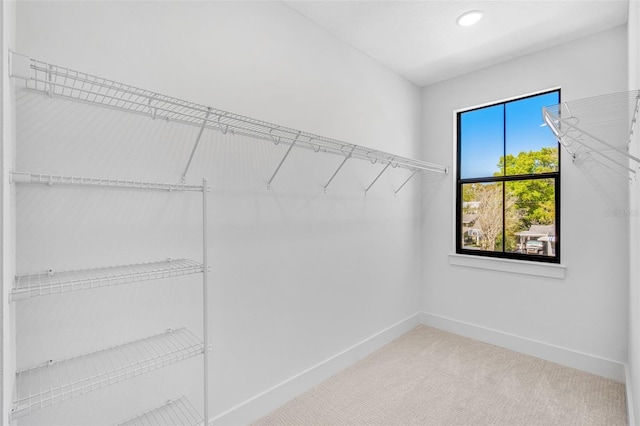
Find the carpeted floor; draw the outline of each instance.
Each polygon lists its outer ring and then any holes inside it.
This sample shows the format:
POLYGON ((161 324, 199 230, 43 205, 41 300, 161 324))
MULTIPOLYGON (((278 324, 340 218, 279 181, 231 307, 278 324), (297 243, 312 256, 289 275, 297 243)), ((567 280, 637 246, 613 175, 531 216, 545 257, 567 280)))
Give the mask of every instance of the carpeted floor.
POLYGON ((425 326, 418 326, 406 334, 254 423, 255 426, 280 425, 376 425, 537 426, 548 425, 611 426, 627 424, 625 392, 624 385, 601 377, 425 326))

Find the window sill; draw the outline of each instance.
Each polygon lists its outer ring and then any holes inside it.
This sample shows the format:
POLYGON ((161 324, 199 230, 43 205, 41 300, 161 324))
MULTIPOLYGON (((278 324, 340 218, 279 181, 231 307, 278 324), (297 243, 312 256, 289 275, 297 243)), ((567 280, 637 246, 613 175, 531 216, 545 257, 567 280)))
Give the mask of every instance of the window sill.
POLYGON ((504 259, 455 254, 449 254, 449 264, 459 266, 469 267, 521 274, 560 279, 565 279, 566 266, 562 265, 509 259, 504 259))

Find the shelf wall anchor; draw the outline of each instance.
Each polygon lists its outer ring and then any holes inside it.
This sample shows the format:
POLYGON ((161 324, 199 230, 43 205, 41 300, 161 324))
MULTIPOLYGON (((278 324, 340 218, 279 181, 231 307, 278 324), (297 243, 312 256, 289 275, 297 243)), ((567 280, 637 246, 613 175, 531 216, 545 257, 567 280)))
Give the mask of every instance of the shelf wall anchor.
POLYGON ((10 51, 9 58, 10 77, 18 78, 27 81, 31 78, 30 58, 29 56, 10 51))

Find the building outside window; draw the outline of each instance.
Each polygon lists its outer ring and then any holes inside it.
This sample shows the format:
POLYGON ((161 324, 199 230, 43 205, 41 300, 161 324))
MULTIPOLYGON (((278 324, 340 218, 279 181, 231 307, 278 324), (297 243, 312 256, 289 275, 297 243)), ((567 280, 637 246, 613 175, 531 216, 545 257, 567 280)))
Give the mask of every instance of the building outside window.
POLYGON ((548 262, 560 262, 560 158, 558 141, 544 123, 541 111, 542 107, 560 103, 560 90, 555 90, 456 113, 457 114, 457 194, 456 253, 548 262))

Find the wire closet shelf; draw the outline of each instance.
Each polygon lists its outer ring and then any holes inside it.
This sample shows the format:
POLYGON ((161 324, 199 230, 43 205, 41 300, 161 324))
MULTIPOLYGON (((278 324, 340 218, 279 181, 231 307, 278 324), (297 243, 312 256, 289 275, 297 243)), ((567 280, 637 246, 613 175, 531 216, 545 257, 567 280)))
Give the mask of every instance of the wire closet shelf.
POLYGON ((543 108, 542 112, 545 121, 563 147, 573 158, 575 164, 581 164, 590 158, 610 170, 634 181, 640 166, 640 158, 629 153, 631 142, 635 132, 640 108, 640 90, 623 92, 603 95, 566 102, 543 108))
POLYGON ((18 371, 16 375, 16 396, 13 406, 12 415, 13 419, 29 414, 40 409, 95 390, 132 378, 204 353, 204 343, 185 328, 179 328, 128 343, 58 361, 50 361, 44 365, 18 371))
MULTIPOLYGON (((164 95, 111 80, 40 61, 12 51, 11 60, 11 76, 25 80, 26 88, 53 96, 72 99, 149 116, 154 119, 163 119, 199 127, 200 131, 182 176, 184 182, 204 128, 213 129, 225 134, 231 133, 269 141, 278 144, 291 145, 269 182, 269 186, 294 145, 320 152, 338 154, 346 159, 355 158, 393 167, 399 167, 413 172, 411 176, 418 172, 445 174, 449 171, 446 166, 413 159, 270 123, 241 115, 164 95)), ((325 187, 332 182, 335 172, 325 187)))
POLYGON ((165 426, 173 426, 177 425, 188 426, 202 426, 204 423, 195 409, 186 397, 178 397, 170 400, 158 407, 144 412, 118 423, 116 426, 146 426, 150 425, 165 426))
POLYGON ((23 300, 32 297, 49 295, 116 285, 127 284, 200 273, 204 270, 203 264, 187 259, 168 259, 162 261, 98 268, 64 271, 55 271, 51 270, 41 273, 16 275, 14 287, 10 294, 10 301, 23 300))
MULTIPOLYGON (((188 259, 179 259, 88 269, 57 272, 52 270, 46 272, 16 276, 13 288, 10 293, 10 300, 14 302, 25 298, 166 278, 199 273, 203 273, 203 342, 185 328, 173 330, 125 344, 55 362, 51 360, 43 365, 16 372, 16 383, 11 415, 13 420, 54 404, 198 355, 203 354, 204 378, 208 377, 208 350, 204 352, 203 347, 209 348, 208 326, 207 281, 208 264, 207 257, 207 197, 209 190, 206 178, 198 185, 163 183, 133 180, 126 180, 11 172, 10 181, 17 184, 36 184, 126 188, 134 190, 188 191, 202 193, 203 262, 199 263, 188 259)), ((204 418, 208 418, 208 381, 204 379, 204 418)))

